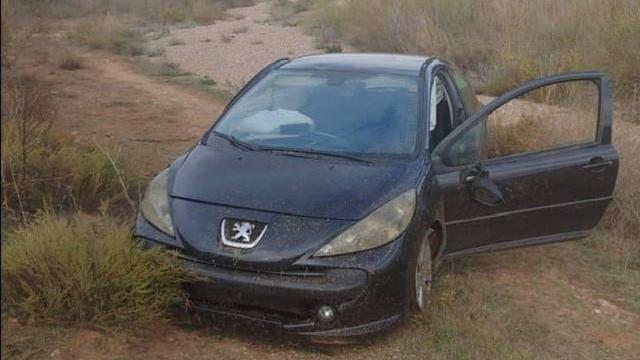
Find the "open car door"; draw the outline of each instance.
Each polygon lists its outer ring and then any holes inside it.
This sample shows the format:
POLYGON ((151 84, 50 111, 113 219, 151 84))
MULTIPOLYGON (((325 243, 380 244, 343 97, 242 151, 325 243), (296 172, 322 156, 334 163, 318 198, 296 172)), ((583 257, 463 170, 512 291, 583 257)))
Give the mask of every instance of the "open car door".
POLYGON ((529 82, 497 98, 468 119, 444 139, 433 151, 432 160, 444 201, 444 213, 447 244, 444 255, 448 257, 489 250, 567 240, 587 236, 602 217, 612 197, 618 169, 618 156, 611 143, 612 123, 612 108, 607 75, 597 72, 583 72, 550 76, 529 82))

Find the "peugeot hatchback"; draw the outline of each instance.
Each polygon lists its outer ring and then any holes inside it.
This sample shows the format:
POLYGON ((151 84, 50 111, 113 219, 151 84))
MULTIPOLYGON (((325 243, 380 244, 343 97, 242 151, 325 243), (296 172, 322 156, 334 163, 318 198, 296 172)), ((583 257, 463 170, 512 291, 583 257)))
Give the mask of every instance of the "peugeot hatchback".
POLYGON ((453 65, 433 57, 378 54, 327 54, 279 60, 262 70, 232 99, 220 117, 195 145, 149 182, 134 233, 146 244, 178 251, 181 263, 202 275, 203 280, 190 286, 194 307, 222 319, 254 323, 323 341, 351 339, 390 328, 410 312, 427 310, 431 279, 441 260, 486 251, 569 240, 587 236, 599 221, 612 197, 619 160, 612 143, 611 103, 607 75, 597 72, 568 73, 546 77, 526 83, 482 106, 464 76, 453 65))

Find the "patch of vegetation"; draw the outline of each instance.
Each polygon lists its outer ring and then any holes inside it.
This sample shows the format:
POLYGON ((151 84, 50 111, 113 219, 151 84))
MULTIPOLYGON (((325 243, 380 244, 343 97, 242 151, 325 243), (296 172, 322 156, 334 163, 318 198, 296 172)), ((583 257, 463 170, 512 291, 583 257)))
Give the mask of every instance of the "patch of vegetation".
POLYGON ((327 44, 321 47, 321 49, 325 50, 326 53, 341 53, 343 50, 341 44, 337 43, 333 43, 331 44, 327 44))
POLYGON ((162 56, 166 53, 165 49, 159 46, 155 46, 155 47, 145 49, 144 54, 148 57, 155 57, 162 56))
POLYGON ((3 84, 2 123, 2 202, 3 216, 14 214, 26 220, 30 214, 47 207, 66 210, 81 209, 88 211, 101 210, 105 211, 112 207, 117 208, 136 208, 131 199, 141 180, 133 165, 122 157, 117 150, 101 146, 91 147, 77 143, 70 135, 59 130, 51 121, 54 115, 50 104, 48 88, 37 80, 26 77, 19 77, 5 80, 3 84))
POLYGON ((70 71, 82 69, 84 68, 84 62, 80 57, 72 53, 68 52, 63 55, 59 61, 59 69, 66 70, 70 71))
POLYGON ((174 37, 174 38, 169 39, 168 44, 168 46, 176 46, 183 45, 185 44, 184 40, 177 38, 174 37))
POLYGON ((270 10, 270 15, 271 21, 275 22, 280 23, 285 26, 295 26, 298 24, 295 18, 296 15, 304 11, 308 10, 311 4, 311 0, 300 0, 296 1, 286 0, 278 0, 273 2, 270 10))
POLYGON ((208 76, 206 75, 204 76, 199 78, 200 83, 203 85, 208 86, 212 86, 216 85, 216 82, 208 76))
POLYGON ((234 95, 226 90, 219 88, 216 81, 207 76, 198 76, 182 70, 177 63, 160 63, 160 64, 148 61, 139 61, 137 64, 138 69, 145 74, 152 76, 156 76, 164 78, 168 81, 200 90, 204 91, 215 97, 222 99, 223 101, 227 101, 234 95))
POLYGON ((346 41, 362 51, 410 53, 442 56, 449 59, 465 69, 479 74, 482 81, 482 90, 489 94, 501 93, 527 80, 546 74, 568 71, 600 69, 608 71, 614 79, 619 94, 628 97, 640 82, 640 19, 640 2, 633 0, 588 0, 577 2, 546 0, 534 2, 518 2, 458 0, 439 0, 427 1, 403 0, 392 2, 384 0, 354 0, 350 1, 320 1, 314 7, 316 15, 311 30, 324 42, 334 42, 338 39, 346 41))
POLYGON ((153 25, 149 25, 141 28, 141 32, 143 35, 145 40, 155 41, 170 35, 170 31, 165 27, 161 27, 155 24, 153 25))
POLYGON ((1 350, 2 359, 13 360, 20 360, 43 359, 52 356, 50 350, 52 345, 67 340, 75 333, 74 329, 66 327, 25 325, 19 322, 18 319, 3 315, 1 337, 2 335, 1 350))
POLYGON ((107 16, 103 18, 90 21, 78 26, 74 31, 68 33, 68 38, 76 44, 89 47, 95 49, 107 50, 119 54, 136 56, 145 53, 142 46, 143 38, 141 32, 137 30, 131 22, 115 17, 107 16))
POLYGON ((10 231, 2 245, 2 300, 9 308, 13 316, 30 321, 72 324, 86 324, 97 326, 138 325, 149 320, 163 318, 172 306, 185 304, 186 298, 182 285, 193 278, 185 270, 177 265, 174 258, 159 248, 144 249, 132 240, 129 226, 118 224, 106 218, 99 218, 78 214, 68 219, 48 213, 40 213, 30 225, 10 231))
POLYGON ((231 43, 233 39, 233 35, 227 34, 221 34, 220 38, 223 43, 231 43))
POLYGON ((236 27, 232 29, 232 33, 235 34, 243 34, 248 32, 249 30, 248 26, 239 26, 241 27, 236 27))
POLYGON ((132 199, 141 181, 134 168, 116 149, 94 148, 76 143, 73 138, 57 129, 49 122, 32 122, 24 120, 5 119, 2 123, 2 160, 4 165, 2 174, 3 210, 9 211, 24 215, 46 207, 53 207, 63 209, 82 209, 88 211, 127 207, 136 208, 132 199))

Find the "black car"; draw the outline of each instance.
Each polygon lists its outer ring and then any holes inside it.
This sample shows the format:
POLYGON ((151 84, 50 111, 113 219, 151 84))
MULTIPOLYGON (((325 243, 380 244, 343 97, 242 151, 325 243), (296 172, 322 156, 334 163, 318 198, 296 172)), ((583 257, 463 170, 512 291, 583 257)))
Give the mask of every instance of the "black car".
POLYGON ((279 60, 259 72, 231 101, 215 124, 195 146, 150 181, 134 231, 145 244, 178 250, 182 262, 208 279, 192 286, 193 306, 221 318, 252 322, 320 340, 349 339, 391 328, 411 309, 419 311, 426 309, 432 275, 441 260, 479 252, 586 237, 599 221, 612 197, 619 159, 611 142, 611 103, 607 75, 597 72, 569 73, 542 78, 522 85, 482 107, 465 78, 451 65, 437 58, 383 54, 331 54, 279 60), (560 128, 524 127, 532 118, 508 111, 492 124, 491 117, 510 107, 513 99, 545 108, 541 120, 560 128), (582 102, 574 116, 549 99, 582 102), (595 96, 585 103, 586 93, 574 89, 586 84, 595 96))

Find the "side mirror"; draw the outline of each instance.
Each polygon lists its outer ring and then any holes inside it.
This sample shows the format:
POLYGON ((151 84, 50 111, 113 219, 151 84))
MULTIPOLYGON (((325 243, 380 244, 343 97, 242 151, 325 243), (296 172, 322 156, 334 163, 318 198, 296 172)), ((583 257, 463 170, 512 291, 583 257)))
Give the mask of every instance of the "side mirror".
POLYGON ((492 207, 500 204, 504 202, 504 198, 502 192, 496 184, 491 181, 487 172, 476 175, 470 186, 470 192, 473 199, 484 205, 492 207))

